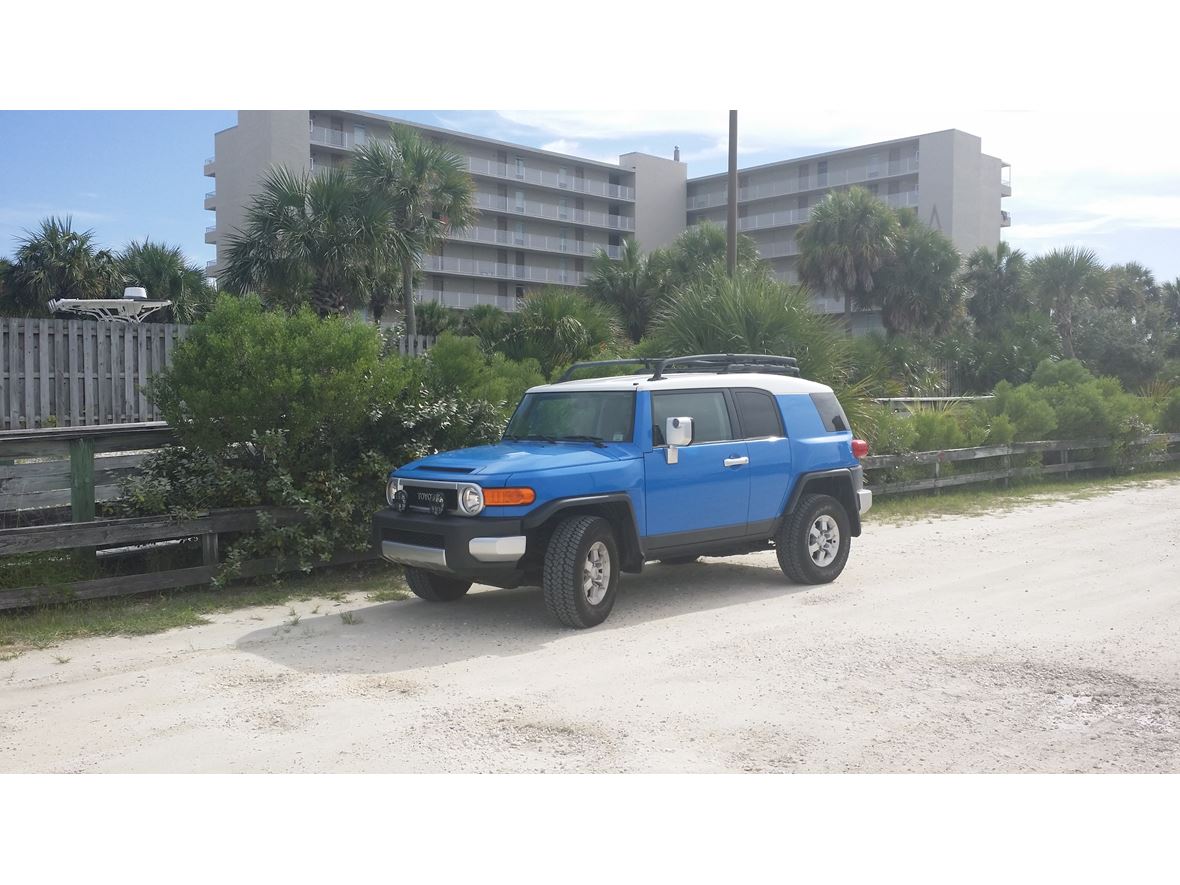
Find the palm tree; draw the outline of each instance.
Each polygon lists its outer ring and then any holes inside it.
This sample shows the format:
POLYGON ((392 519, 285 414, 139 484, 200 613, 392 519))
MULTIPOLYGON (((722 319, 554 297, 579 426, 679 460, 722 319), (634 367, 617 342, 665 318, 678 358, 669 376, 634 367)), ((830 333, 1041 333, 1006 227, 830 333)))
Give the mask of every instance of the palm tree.
POLYGON ((493 305, 478 305, 462 312, 460 323, 460 334, 477 338, 482 349, 486 352, 495 351, 499 344, 504 340, 511 330, 512 322, 508 313, 493 305))
POLYGON ((117 263, 127 285, 144 287, 150 298, 172 301, 169 311, 172 322, 191 323, 201 318, 211 307, 217 293, 208 283, 203 271, 195 264, 187 260, 179 247, 145 240, 141 242, 132 241, 117 257, 117 263))
POLYGON ((808 221, 795 236, 800 249, 798 272, 802 281, 814 289, 828 289, 844 292, 846 334, 851 334, 853 301, 865 302, 874 285, 874 276, 893 256, 899 229, 897 215, 865 188, 853 187, 847 190, 830 193, 812 210, 808 221))
POLYGON ((813 312, 806 289, 779 282, 761 272, 739 272, 730 279, 722 265, 711 270, 686 287, 661 307, 654 321, 651 335, 653 346, 662 354, 739 352, 796 356, 805 376, 828 383, 842 379, 846 370, 847 346, 838 329, 829 318, 813 312))
POLYGON ((511 316, 512 328, 497 349, 514 360, 537 359, 546 377, 551 377, 556 369, 580 360, 608 357, 615 348, 620 336, 618 319, 611 308, 577 291, 558 287, 547 287, 529 293, 521 310, 511 316))
POLYGON ((923 331, 939 335, 949 330, 962 311, 962 287, 957 277, 961 257, 953 244, 945 235, 920 223, 912 212, 899 213, 899 230, 892 259, 875 274, 873 289, 861 306, 880 306, 882 313, 882 322, 889 334, 923 331))
MULTIPOLYGON (((655 275, 661 278, 665 296, 707 275, 711 269, 725 265, 727 244, 725 228, 711 222, 702 222, 686 228, 670 246, 655 250, 649 255, 649 266, 655 275)), ((757 245, 750 237, 739 233, 736 240, 737 268, 744 272, 768 271, 768 265, 760 259, 757 245)))
POLYGON ((1124 264, 1114 265, 1108 268, 1111 293, 1115 305, 1128 311, 1135 316, 1141 316, 1145 308, 1150 304, 1158 303, 1160 296, 1160 289, 1151 270, 1136 262, 1128 262, 1124 264))
POLYGON ((591 271, 586 283, 587 290, 591 296, 612 307, 622 319, 625 332, 634 343, 640 341, 647 330, 654 309, 662 294, 661 278, 649 257, 642 254, 638 242, 632 238, 624 244, 621 260, 614 260, 601 249, 592 261, 591 271))
POLYGON ((390 228, 401 252, 401 279, 407 334, 413 336, 417 334, 413 289, 413 274, 423 255, 435 249, 450 231, 464 229, 475 219, 477 211, 473 203, 473 185, 463 157, 450 148, 423 137, 417 130, 394 124, 389 139, 373 139, 357 150, 352 166, 352 175, 361 188, 383 198, 391 214, 390 228))
POLYGON ((1049 311, 1061 338, 1063 354, 1066 359, 1074 359, 1073 323, 1075 309, 1082 300, 1104 301, 1109 289, 1109 278, 1093 250, 1076 247, 1068 247, 1053 250, 1034 259, 1030 265, 1030 273, 1035 290, 1044 308, 1049 311))
POLYGON ((1027 313, 1032 306, 1029 290, 1028 265, 1024 251, 1012 249, 1009 243, 1000 241, 994 251, 982 245, 968 257, 962 281, 968 291, 967 310, 981 329, 992 331, 1006 324, 1016 317, 1027 313))
POLYGON ((18 313, 46 315, 48 300, 59 298, 81 299, 110 297, 121 285, 120 273, 111 252, 96 248, 93 230, 78 232, 73 229, 71 217, 44 219, 36 232, 26 231, 24 237, 19 240, 14 263, 8 276, 13 291, 10 303, 18 313))
POLYGON ((257 292, 269 303, 293 309, 309 301, 318 314, 325 316, 359 308, 366 302, 373 287, 410 251, 404 239, 390 232, 391 214, 385 201, 355 185, 344 172, 334 170, 317 176, 276 167, 265 176, 261 189, 246 212, 243 230, 230 238, 222 283, 232 293, 257 292))

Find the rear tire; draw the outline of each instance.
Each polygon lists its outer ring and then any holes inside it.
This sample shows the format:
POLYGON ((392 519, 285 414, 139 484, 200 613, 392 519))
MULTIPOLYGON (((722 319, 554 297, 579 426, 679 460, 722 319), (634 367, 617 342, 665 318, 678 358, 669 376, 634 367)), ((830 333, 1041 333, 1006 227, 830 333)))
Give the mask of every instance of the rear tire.
POLYGON ((584 515, 570 517, 559 523, 549 541, 545 555, 542 586, 547 610, 565 626, 581 629, 598 625, 609 615, 616 597, 621 561, 616 540, 609 523, 600 517, 584 515))
POLYGON ((818 494, 804 494, 793 511, 785 518, 775 541, 777 559, 784 574, 791 582, 803 584, 818 584, 832 582, 844 569, 849 554, 851 534, 848 515, 838 500, 828 495, 818 494))
POLYGON ((404 572, 407 583, 412 592, 420 598, 430 602, 447 602, 457 600, 466 594, 472 585, 471 581, 441 575, 412 567, 405 567, 404 572))

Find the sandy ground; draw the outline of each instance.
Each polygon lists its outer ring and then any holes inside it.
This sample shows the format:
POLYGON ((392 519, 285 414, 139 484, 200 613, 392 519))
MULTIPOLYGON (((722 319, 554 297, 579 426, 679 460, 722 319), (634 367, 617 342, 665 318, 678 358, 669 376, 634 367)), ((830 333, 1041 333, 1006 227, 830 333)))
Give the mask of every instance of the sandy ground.
POLYGON ((454 605, 321 601, 296 603, 300 623, 288 628, 288 607, 244 610, 219 616, 212 624, 148 637, 77 640, 0 665, 0 771, 78 772, 303 771, 918 771, 1160 772, 1180 770, 1180 481, 1158 481, 1093 498, 899 526, 874 525, 856 542, 846 572, 833 586, 801 587, 785 583, 770 552, 679 567, 651 565, 642 576, 625 576, 614 612, 604 626, 577 633, 549 622, 538 589, 475 592, 454 605))

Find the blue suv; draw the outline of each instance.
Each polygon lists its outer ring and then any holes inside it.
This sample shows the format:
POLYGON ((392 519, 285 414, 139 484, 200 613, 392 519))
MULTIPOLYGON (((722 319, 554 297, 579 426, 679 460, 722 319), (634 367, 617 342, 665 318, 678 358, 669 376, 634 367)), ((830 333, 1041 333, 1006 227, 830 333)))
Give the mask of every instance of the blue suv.
POLYGON ((794 358, 724 354, 575 364, 558 382, 533 388, 524 395, 499 443, 436 454, 399 467, 389 475, 386 509, 374 516, 374 537, 384 558, 403 565, 410 589, 421 598, 436 602, 458 600, 476 582, 505 588, 540 584, 548 610, 565 625, 582 629, 602 623, 615 604, 620 572, 639 573, 650 560, 673 564, 773 548, 788 580, 812 585, 833 581, 845 567, 852 538, 861 534, 861 516, 872 504, 858 459, 868 453, 867 444, 854 438, 845 414, 830 387, 801 379, 794 358), (643 373, 570 380, 580 370, 639 365, 643 373))

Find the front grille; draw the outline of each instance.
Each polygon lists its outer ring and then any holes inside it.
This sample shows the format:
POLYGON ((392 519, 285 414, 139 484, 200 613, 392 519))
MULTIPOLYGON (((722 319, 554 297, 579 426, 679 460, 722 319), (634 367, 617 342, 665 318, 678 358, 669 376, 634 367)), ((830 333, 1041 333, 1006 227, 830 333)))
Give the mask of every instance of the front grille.
POLYGON ((441 495, 446 511, 454 511, 458 508, 457 491, 452 488, 439 488, 419 486, 405 484, 403 488, 406 494, 409 507, 430 512, 436 496, 441 495))

